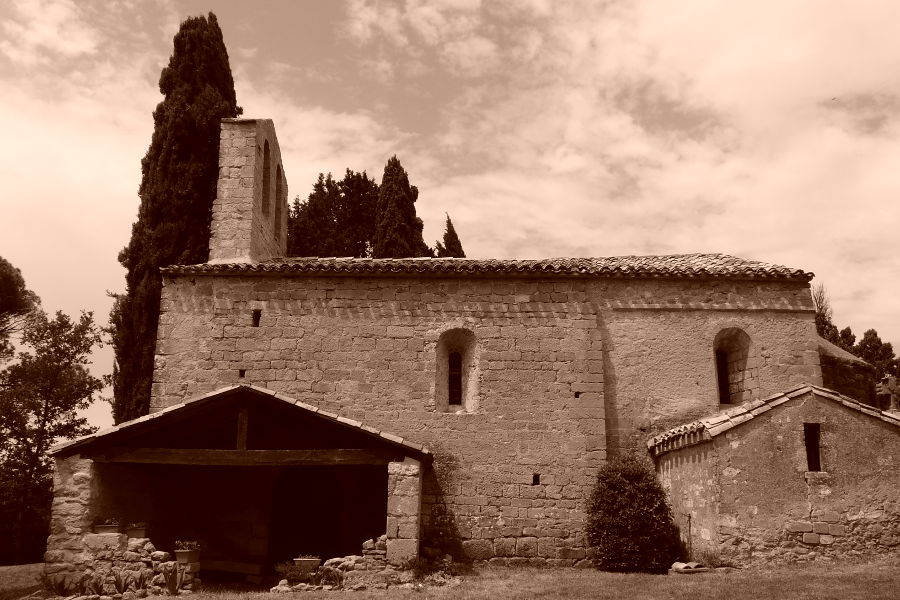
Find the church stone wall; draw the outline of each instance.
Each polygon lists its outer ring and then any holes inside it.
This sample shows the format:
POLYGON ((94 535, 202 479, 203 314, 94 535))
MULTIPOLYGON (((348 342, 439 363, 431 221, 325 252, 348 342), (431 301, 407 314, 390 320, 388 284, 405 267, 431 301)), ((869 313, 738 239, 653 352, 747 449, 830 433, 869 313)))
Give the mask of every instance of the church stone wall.
POLYGON ((647 438, 672 426, 710 414, 719 408, 714 346, 716 335, 725 329, 736 328, 746 333, 751 341, 747 367, 758 386, 745 394, 744 401, 768 396, 805 383, 821 384, 817 340, 808 285, 803 283, 728 281, 605 280, 592 285, 590 298, 597 306, 605 353, 605 395, 609 444, 612 449, 643 449, 647 438))
POLYGON ((607 430, 625 445, 629 435, 648 436, 638 428, 717 409, 712 340, 721 328, 742 326, 756 343, 761 393, 783 389, 799 378, 816 382, 818 364, 810 361, 805 340, 812 331, 806 284, 757 284, 709 281, 703 283, 571 278, 468 278, 191 275, 165 278, 151 411, 230 384, 251 382, 426 445, 435 455, 434 465, 423 474, 422 547, 505 564, 573 564, 586 558, 583 524, 585 502, 608 449, 607 430), (445 331, 471 330, 476 343, 477 399, 471 406, 449 407, 436 398, 437 345, 445 331), (253 311, 261 311, 255 327, 253 311))

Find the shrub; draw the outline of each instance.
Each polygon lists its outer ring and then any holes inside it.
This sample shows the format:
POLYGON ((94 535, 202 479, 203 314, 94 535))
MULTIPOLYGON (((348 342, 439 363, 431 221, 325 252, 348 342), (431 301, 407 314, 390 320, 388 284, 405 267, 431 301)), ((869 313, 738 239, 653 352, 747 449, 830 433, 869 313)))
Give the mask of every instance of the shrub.
POLYGON ((588 541, 595 549, 595 564, 602 571, 663 573, 680 555, 677 530, 673 523, 665 492, 652 469, 634 457, 626 455, 612 460, 601 468, 588 507, 588 541))

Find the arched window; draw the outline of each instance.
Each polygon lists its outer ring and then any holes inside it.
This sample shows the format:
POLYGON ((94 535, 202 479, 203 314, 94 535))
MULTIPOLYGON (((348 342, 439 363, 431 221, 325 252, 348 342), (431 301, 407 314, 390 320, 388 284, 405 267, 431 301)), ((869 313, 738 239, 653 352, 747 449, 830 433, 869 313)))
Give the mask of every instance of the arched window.
POLYGON ((462 404, 462 355, 458 352, 450 352, 448 356, 448 404, 451 406, 458 406, 462 404))
POLYGON ((262 183, 262 210, 264 215, 268 216, 271 211, 271 206, 272 200, 270 196, 271 190, 271 166, 270 147, 267 139, 264 144, 262 183))
POLYGON ((464 410, 471 413, 477 409, 478 372, 478 363, 476 341, 473 332, 460 328, 446 331, 439 338, 436 350, 436 359, 435 404, 439 410, 454 411, 464 410))
POLYGON ((715 339, 714 346, 715 367, 718 391, 718 399, 720 404, 738 404, 758 397, 759 391, 757 366, 752 355, 752 346, 751 339, 747 333, 738 328, 728 328, 719 332, 715 339))

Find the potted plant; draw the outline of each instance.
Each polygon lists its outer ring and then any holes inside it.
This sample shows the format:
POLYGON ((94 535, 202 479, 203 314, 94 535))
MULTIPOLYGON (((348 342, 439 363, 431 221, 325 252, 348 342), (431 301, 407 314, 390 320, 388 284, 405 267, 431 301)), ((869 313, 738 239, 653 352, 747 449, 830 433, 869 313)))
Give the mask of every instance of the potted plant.
POLYGON ((321 560, 318 556, 306 554, 302 554, 293 560, 295 567, 300 570, 300 576, 306 576, 310 575, 316 571, 321 561, 321 560))
POLYGON ((177 562, 183 564, 199 562, 199 555, 200 547, 199 542, 193 540, 179 541, 181 540, 175 542, 175 553, 177 562))
POLYGON ((117 518, 104 518, 96 521, 94 527, 94 533, 118 533, 120 524, 117 518))
POLYGON ((147 527, 147 522, 134 522, 128 524, 125 529, 127 534, 129 538, 143 538, 147 537, 146 533, 147 527))

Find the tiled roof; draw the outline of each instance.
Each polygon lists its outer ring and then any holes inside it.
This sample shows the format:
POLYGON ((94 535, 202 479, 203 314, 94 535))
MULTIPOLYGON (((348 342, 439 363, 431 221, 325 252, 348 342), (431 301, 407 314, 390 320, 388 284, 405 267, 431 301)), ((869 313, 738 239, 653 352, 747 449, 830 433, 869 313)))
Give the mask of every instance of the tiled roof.
POLYGON ((359 422, 318 408, 277 392, 253 385, 243 384, 228 386, 150 414, 71 440, 62 442, 51 447, 50 454, 55 455, 64 451, 68 453, 76 449, 113 434, 135 428, 147 423, 187 409, 196 402, 208 402, 216 398, 244 390, 268 396, 314 414, 320 417, 377 437, 393 445, 399 445, 417 455, 430 455, 430 451, 422 445, 410 441, 386 431, 382 431, 359 422))
POLYGON ((648 440, 647 445, 652 455, 659 456, 667 452, 707 441, 796 397, 808 394, 812 394, 841 404, 852 409, 894 425, 900 427, 900 414, 892 412, 885 412, 828 389, 809 384, 805 384, 787 392, 776 394, 766 399, 749 401, 711 416, 673 428, 648 440))
POLYGON ((283 258, 260 262, 234 263, 209 263, 194 265, 178 265, 161 268, 161 272, 166 275, 207 274, 272 274, 321 275, 331 276, 376 274, 380 275, 495 276, 499 275, 522 276, 590 276, 632 278, 714 278, 737 279, 787 279, 809 281, 814 274, 802 270, 720 254, 685 254, 681 255, 576 258, 561 258, 526 260, 435 258, 375 259, 347 258, 283 258))

